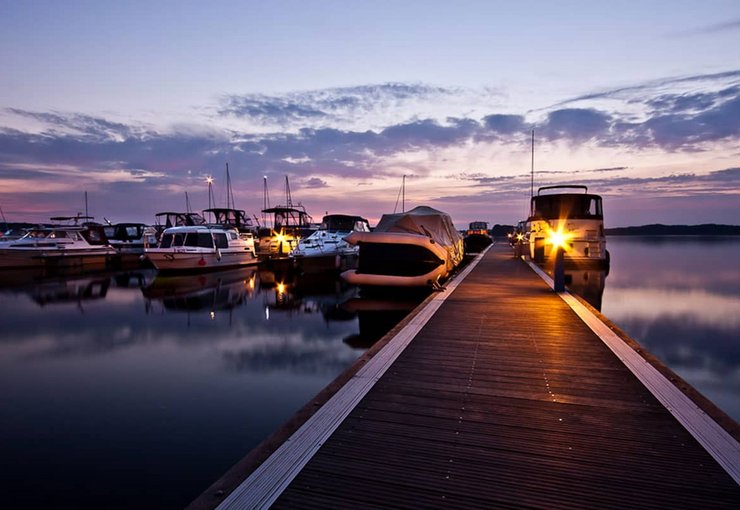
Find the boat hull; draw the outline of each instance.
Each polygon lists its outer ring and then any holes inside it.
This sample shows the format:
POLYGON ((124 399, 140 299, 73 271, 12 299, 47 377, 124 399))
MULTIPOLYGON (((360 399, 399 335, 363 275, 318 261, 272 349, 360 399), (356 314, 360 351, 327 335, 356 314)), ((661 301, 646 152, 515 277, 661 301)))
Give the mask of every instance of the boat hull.
POLYGON ((427 236, 407 233, 389 232, 381 232, 359 233, 355 232, 346 237, 347 241, 360 246, 359 264, 357 269, 345 271, 340 276, 351 284, 366 286, 419 287, 434 285, 447 277, 460 261, 452 258, 448 249, 427 236))
POLYGON ((7 249, 0 249, 0 269, 27 268, 105 268, 110 258, 116 253, 112 250, 68 250, 62 253, 39 250, 7 249))
POLYGON ((218 252, 176 251, 168 249, 148 249, 145 256, 158 271, 209 271, 258 264, 258 259, 252 251, 224 251, 218 252))

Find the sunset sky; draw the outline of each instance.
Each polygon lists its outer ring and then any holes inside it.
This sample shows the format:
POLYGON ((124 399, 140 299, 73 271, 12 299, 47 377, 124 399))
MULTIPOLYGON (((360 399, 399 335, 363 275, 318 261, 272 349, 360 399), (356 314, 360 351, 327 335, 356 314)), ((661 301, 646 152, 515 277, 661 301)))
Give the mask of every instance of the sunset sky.
POLYGON ((284 179, 288 174, 294 202, 302 202, 317 221, 325 212, 362 214, 374 224, 383 213, 393 212, 402 180, 406 174, 406 208, 425 204, 450 213, 459 228, 474 220, 511 224, 526 217, 530 188, 530 135, 535 130, 535 186, 563 183, 589 185, 589 191, 603 195, 607 227, 647 224, 740 223, 740 1, 660 1, 366 1, 99 1, 0 0, 0 205, 7 221, 34 221, 84 211, 84 192, 88 191, 90 212, 97 220, 153 222, 156 211, 185 209, 185 192, 196 210, 208 207, 206 176, 213 176, 217 205, 225 205, 225 164, 229 164, 237 206, 257 216, 263 204, 263 176, 267 176, 272 206, 283 201, 284 179))

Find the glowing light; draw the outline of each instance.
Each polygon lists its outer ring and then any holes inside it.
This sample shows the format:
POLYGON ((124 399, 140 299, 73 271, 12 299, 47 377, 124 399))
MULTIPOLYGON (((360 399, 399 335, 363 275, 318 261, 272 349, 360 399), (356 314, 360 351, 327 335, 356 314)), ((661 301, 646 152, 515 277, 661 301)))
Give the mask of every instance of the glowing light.
POLYGON ((211 320, 215 320, 215 313, 216 312, 212 311, 210 313, 210 318, 211 320))
POLYGON ((281 295, 285 293, 286 287, 284 283, 278 283, 277 286, 277 291, 279 295, 281 295))
POLYGON ((555 248, 566 248, 566 245, 570 239, 574 235, 572 234, 563 232, 562 227, 559 227, 558 230, 549 230, 548 235, 549 240, 555 248))
POLYGON ((517 234, 517 239, 518 241, 522 241, 524 238, 523 234, 519 233, 521 234, 517 234))
POLYGON ((285 237, 281 234, 277 234, 276 238, 278 242, 282 243, 285 239, 285 237))
POLYGON ((213 178, 210 176, 209 175, 206 179, 206 181, 209 185, 213 183, 213 178))

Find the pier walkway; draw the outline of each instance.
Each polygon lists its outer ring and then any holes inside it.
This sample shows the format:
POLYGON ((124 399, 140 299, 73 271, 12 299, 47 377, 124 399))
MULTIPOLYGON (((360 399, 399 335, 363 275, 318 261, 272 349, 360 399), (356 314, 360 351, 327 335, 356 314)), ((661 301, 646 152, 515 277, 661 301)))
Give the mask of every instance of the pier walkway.
POLYGON ((222 509, 267 507, 278 508, 589 508, 691 508, 740 508, 738 442, 723 431, 697 431, 679 421, 646 386, 561 297, 554 293, 525 262, 513 258, 509 245, 494 245, 438 306, 421 312, 400 333, 400 347, 390 342, 314 416, 218 507, 222 509), (721 436, 714 447, 699 442, 696 436, 721 436), (377 372, 363 371, 384 360, 388 365, 377 372), (414 320, 424 326, 413 331, 414 320))

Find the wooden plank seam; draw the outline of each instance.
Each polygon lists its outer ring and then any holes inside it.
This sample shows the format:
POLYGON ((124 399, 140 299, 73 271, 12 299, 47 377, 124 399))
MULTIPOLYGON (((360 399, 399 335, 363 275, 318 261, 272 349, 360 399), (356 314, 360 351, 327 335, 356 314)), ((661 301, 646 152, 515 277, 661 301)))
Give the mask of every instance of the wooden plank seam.
POLYGON ((269 508, 319 449, 381 377, 408 345, 446 299, 473 269, 492 246, 482 252, 458 275, 446 284, 444 292, 438 292, 402 329, 313 415, 218 506, 216 510, 229 510, 264 509, 269 508))
MULTIPOLYGON (((735 439, 662 374, 638 353, 628 345, 594 314, 567 291, 558 294, 593 332, 597 335, 618 358, 719 464, 733 479, 736 483, 740 484, 740 443, 735 439)), ((522 257, 525 261, 545 282, 550 288, 554 287, 553 280, 539 267, 522 257)))

